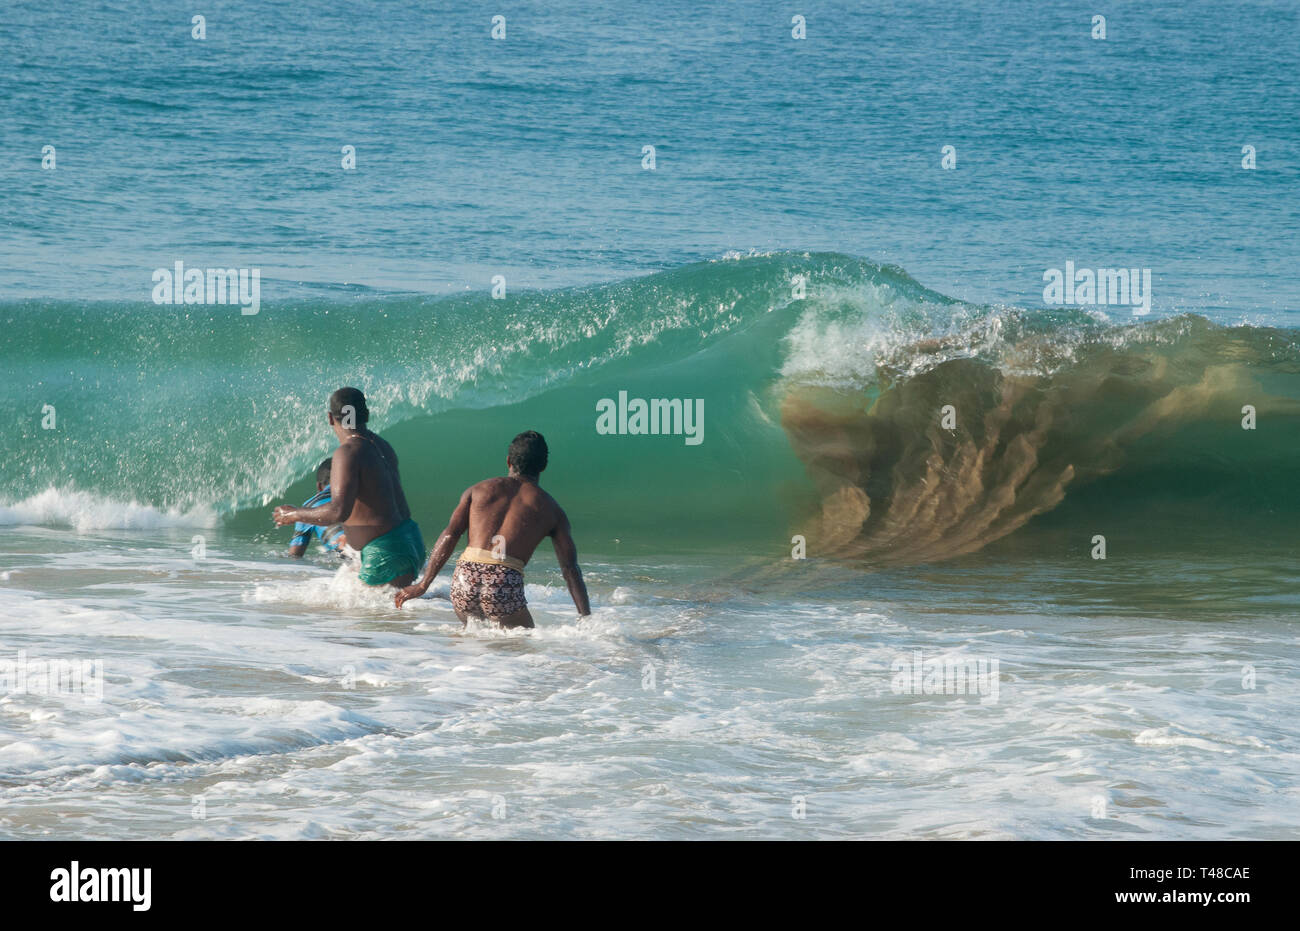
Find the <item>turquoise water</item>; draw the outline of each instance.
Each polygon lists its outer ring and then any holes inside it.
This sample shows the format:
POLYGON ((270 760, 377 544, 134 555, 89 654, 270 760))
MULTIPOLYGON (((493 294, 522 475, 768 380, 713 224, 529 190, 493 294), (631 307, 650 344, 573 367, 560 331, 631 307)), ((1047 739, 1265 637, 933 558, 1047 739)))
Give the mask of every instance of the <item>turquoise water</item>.
POLYGON ((1298 302, 1294 275, 1299 91, 1293 79, 1299 11, 1289 3, 1112 5, 1106 41, 1090 40, 1092 12, 1037 3, 807 4, 808 40, 790 39, 790 13, 764 4, 515 4, 503 42, 490 39, 490 9, 405 3, 296 7, 227 1, 210 8, 206 40, 190 39, 190 14, 163 3, 49 5, 19 0, 1 20, 5 193, 0 212, 0 285, 7 295, 147 300, 152 269, 180 260, 261 266, 282 297, 295 286, 486 290, 494 273, 523 288, 611 280, 749 249, 840 252, 904 266, 915 278, 959 299, 1039 305, 1043 268, 1119 261, 1153 268, 1157 309, 1293 314, 1298 302), (40 171, 41 146, 55 145, 58 169, 40 171), (357 171, 341 170, 341 146, 356 146, 357 171), (1241 170, 1241 147, 1257 148, 1258 170, 1241 170), (641 169, 642 145, 657 146, 656 170, 641 169), (940 170, 942 146, 956 147, 957 169, 940 170))
POLYGON ((515 5, 500 42, 480 9, 228 3, 208 7, 205 40, 168 4, 10 4, 1 18, 0 403, 14 415, 0 445, 0 837, 1293 837, 1297 835, 1296 450, 1300 432, 1296 8, 1284 4, 1112 6, 1104 42, 1089 38, 1092 13, 1036 5, 717 5, 515 5), (537 632, 461 631, 439 587, 400 613, 327 556, 288 561, 270 507, 308 498, 315 464, 332 449, 324 398, 343 383, 366 389, 377 427, 396 447, 414 514, 432 540, 466 484, 499 471, 511 435, 531 426, 552 445, 545 483, 570 512, 596 612, 578 622, 548 551, 528 567, 537 632), (1121 306, 1048 306, 1043 276, 1067 264, 1152 270, 1149 315, 1121 306), (259 307, 155 304, 153 273, 180 261, 193 268, 259 268, 259 307), (598 403, 620 396, 700 401, 703 439, 598 432, 598 403), (973 690, 911 688, 898 672, 918 657, 997 671, 973 690), (79 687, 42 688, 44 663, 90 663, 79 687), (791 39, 793 14, 806 16, 808 39, 791 39))

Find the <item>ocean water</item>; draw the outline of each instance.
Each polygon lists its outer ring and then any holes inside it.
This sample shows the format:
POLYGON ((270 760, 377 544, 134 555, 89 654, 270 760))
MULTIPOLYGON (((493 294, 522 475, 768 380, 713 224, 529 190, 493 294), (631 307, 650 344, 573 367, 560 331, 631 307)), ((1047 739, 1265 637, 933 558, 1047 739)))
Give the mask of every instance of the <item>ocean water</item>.
POLYGON ((1300 10, 1288 3, 1113 4, 1097 40, 1090 12, 1039 4, 650 4, 644 5, 207 4, 204 39, 171 3, 6 3, 0 21, 0 404, 10 415, 0 454, 0 838, 1293 838, 1300 835, 1297 646, 1300 399, 1300 95, 1295 78, 1300 10), (307 499, 315 465, 334 445, 322 414, 329 391, 348 383, 367 391, 377 428, 397 449, 414 515, 432 541, 466 484, 497 472, 515 432, 538 428, 552 446, 544 482, 570 513, 595 612, 579 621, 545 548, 527 570, 536 631, 462 630, 439 585, 401 612, 325 554, 291 562, 270 508, 307 499), (175 265, 259 270, 257 313, 233 305, 154 303, 155 271, 175 265), (596 404, 621 395, 703 402, 699 437, 598 433, 596 404), (1044 277, 1068 267, 1150 269, 1149 309, 1048 298, 1044 277))

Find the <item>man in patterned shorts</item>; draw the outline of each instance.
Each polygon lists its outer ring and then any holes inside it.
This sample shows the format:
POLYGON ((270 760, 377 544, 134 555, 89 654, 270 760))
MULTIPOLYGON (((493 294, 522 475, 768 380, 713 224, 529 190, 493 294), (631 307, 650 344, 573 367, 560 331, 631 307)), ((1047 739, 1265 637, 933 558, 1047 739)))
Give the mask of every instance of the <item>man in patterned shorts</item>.
POLYGON ((538 480, 548 461, 548 448, 542 435, 530 430, 516 435, 507 452, 508 476, 484 480, 466 489, 433 550, 421 580, 398 591, 394 602, 399 609, 410 598, 422 596, 450 557, 462 534, 468 531, 468 543, 453 572, 450 595, 452 605, 464 625, 469 617, 491 620, 505 627, 535 627, 526 603, 522 571, 543 538, 551 537, 566 584, 580 616, 590 615, 589 602, 567 516, 554 499, 539 487, 538 480))

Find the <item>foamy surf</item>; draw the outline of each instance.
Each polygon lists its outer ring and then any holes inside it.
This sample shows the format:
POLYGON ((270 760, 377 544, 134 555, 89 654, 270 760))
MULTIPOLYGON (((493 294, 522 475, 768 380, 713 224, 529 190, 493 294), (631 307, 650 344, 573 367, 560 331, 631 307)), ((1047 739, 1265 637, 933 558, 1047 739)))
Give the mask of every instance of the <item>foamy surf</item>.
MULTIPOLYGON (((76 432, 27 436, 12 452, 23 481, 0 513, 0 836, 203 838, 758 838, 1291 837, 1300 829, 1296 806, 1258 803, 1300 779, 1300 755, 1285 726, 1300 708, 1300 691, 1279 671, 1295 664, 1293 559, 1276 542, 1294 514, 1295 334, 1178 316, 1135 325, 1094 312, 1047 312, 961 303, 917 285, 900 269, 834 255, 777 253, 730 258, 622 283, 494 301, 476 296, 439 301, 439 326, 428 327, 431 300, 363 298, 414 334, 414 363, 372 359, 376 418, 400 455, 409 501, 427 534, 441 526, 461 487, 491 471, 520 426, 543 424, 557 438, 544 482, 568 510, 596 609, 579 620, 545 544, 525 573, 536 630, 459 623, 446 598, 449 567, 428 596, 394 609, 391 590, 364 587, 354 565, 313 548, 303 561, 286 557, 289 530, 271 527, 269 505, 311 495, 310 471, 330 447, 315 391, 283 381, 265 346, 236 344, 224 319, 209 317, 191 342, 143 337, 177 323, 122 308, 105 339, 152 347, 151 369, 191 373, 219 357, 240 379, 175 385, 164 407, 112 412, 76 392, 53 401, 84 416, 76 432), (706 398, 706 443, 595 432, 595 402, 626 391, 633 397, 706 398), (133 458, 112 444, 128 414, 152 444, 133 458), (814 297, 793 298, 790 277, 806 273, 814 297), (1094 533, 1108 536, 1111 559, 1090 558, 1094 533), (518 337, 482 343, 484 321, 518 337), (152 431, 173 416, 190 423, 187 431, 152 431), (1242 429, 1243 403, 1252 405, 1260 429, 1242 429), (945 403, 955 408, 951 431, 936 417, 945 403), (236 430, 228 410, 253 412, 236 430)), ((336 303, 310 303, 267 324, 321 359, 356 323, 336 303)), ((84 307, 44 308, 76 333, 84 307)))
MULTIPOLYGON (((270 505, 303 502, 314 490, 309 475, 334 442, 319 414, 324 388, 304 385, 276 356, 277 346, 291 342, 307 365, 327 369, 335 347, 353 334, 359 315, 375 314, 407 335, 407 350, 398 361, 379 342, 356 347, 376 425, 401 453, 409 500, 422 521, 445 521, 456 491, 490 471, 521 424, 540 423, 567 439, 546 480, 590 538, 635 541, 652 552, 679 545, 727 550, 759 538, 774 550, 795 531, 823 539, 822 553, 870 566, 951 558, 1019 533, 1042 514, 1062 513, 1104 479, 1132 486, 1196 462, 1192 480, 1267 503, 1250 511, 1288 517, 1300 507, 1286 471, 1288 450, 1300 428, 1300 344, 1293 329, 1223 325, 1192 315, 1129 317, 1096 308, 1039 310, 959 301, 921 285, 898 267, 832 253, 769 252, 701 263, 610 284, 493 297, 475 293, 443 298, 371 295, 350 300, 316 297, 297 307, 264 307, 266 339, 242 340, 239 317, 199 308, 181 320, 152 306, 59 304, 15 308, 9 323, 16 345, 40 346, 51 327, 71 336, 55 353, 145 353, 136 361, 168 383, 125 409, 107 399, 131 390, 132 365, 92 391, 76 383, 49 390, 51 409, 78 412, 78 421, 49 431, 27 422, 0 446, 16 477, 0 522, 108 530, 211 525, 219 518, 249 534, 266 532, 270 505), (598 427, 598 404, 622 398, 684 400, 707 413, 707 429, 686 444, 598 427), (737 450, 744 450, 746 482, 735 482, 737 450), (678 514, 667 540, 662 515, 678 514), (121 436, 150 438, 128 450, 121 436)), ((1160 477, 1161 488, 1195 507, 1201 491, 1160 477)), ((1150 545, 1179 545, 1197 530, 1182 521, 1150 545)), ((11 360, 40 380, 38 352, 11 360)))
POLYGON ((205 528, 215 526, 219 518, 218 513, 208 506, 195 507, 188 510, 164 509, 134 501, 115 500, 84 491, 50 488, 22 500, 0 504, 0 526, 35 526, 66 527, 81 532, 100 530, 150 530, 162 528, 205 528))

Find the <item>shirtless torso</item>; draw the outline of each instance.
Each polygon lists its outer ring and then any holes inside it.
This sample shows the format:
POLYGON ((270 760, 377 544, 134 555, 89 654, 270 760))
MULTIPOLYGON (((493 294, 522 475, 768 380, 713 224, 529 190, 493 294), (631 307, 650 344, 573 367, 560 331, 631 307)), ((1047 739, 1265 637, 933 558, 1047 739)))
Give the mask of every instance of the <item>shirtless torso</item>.
POLYGON ((453 578, 451 599, 463 623, 468 616, 485 617, 507 627, 534 627, 534 623, 524 601, 521 568, 529 562, 539 544, 550 536, 565 582, 581 617, 590 614, 590 606, 567 516, 552 496, 539 487, 536 475, 522 475, 512 470, 511 474, 482 481, 466 489, 433 550, 421 580, 399 591, 394 602, 399 607, 409 598, 422 596, 453 552, 460 537, 468 532, 467 550, 457 570, 466 574, 464 579, 453 578), (489 551, 486 562, 466 560, 472 550, 489 551))
POLYGON ((487 479, 472 486, 466 493, 468 500, 468 546, 490 550, 504 548, 504 554, 527 564, 537 547, 556 527, 564 516, 557 502, 535 483, 511 476, 487 479))
MULTIPOLYGON (((343 523, 349 547, 361 552, 376 538, 386 535, 409 519, 410 511, 401 484, 396 455, 389 443, 368 429, 345 429, 331 418, 339 443, 332 457, 331 482, 332 499, 327 503, 313 508, 277 507, 272 515, 277 524, 300 522, 321 526, 343 523)), ((416 530, 413 534, 417 541, 410 544, 411 553, 401 569, 381 581, 402 587, 415 577, 424 551, 416 530)), ((367 580, 366 554, 362 553, 362 581, 368 584, 381 584, 367 580)))
POLYGON ((401 484, 396 454, 386 441, 369 430, 356 432, 342 441, 333 455, 332 488, 335 497, 351 500, 352 506, 344 521, 349 546, 359 550, 372 540, 387 533, 411 516, 401 484))

